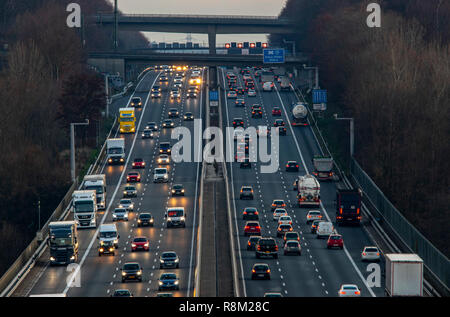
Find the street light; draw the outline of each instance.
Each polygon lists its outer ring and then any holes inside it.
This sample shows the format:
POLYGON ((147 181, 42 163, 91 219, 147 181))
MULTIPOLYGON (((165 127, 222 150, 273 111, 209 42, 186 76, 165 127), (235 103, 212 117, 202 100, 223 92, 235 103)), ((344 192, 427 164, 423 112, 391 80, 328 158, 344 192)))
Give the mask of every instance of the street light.
POLYGON ((319 84, 319 68, 317 67, 307 67, 306 64, 303 64, 303 68, 306 70, 315 70, 315 85, 314 89, 320 89, 319 84))
POLYGON ((70 130, 71 154, 71 174, 72 182, 74 182, 76 181, 75 170, 75 136, 74 127, 78 125, 89 125, 89 119, 85 119, 87 120, 83 123, 71 123, 70 126, 70 130))
POLYGON ((349 120, 350 122, 350 157, 353 157, 354 153, 354 118, 338 118, 338 114, 335 113, 333 116, 334 116, 335 120, 349 120))

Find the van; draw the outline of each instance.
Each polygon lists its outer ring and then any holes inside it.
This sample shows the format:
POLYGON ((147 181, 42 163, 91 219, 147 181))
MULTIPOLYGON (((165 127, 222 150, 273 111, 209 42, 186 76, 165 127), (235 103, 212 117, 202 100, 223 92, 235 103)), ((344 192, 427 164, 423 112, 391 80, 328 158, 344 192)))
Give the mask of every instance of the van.
POLYGON ((170 207, 172 208, 168 208, 165 215, 166 223, 167 228, 175 226, 180 226, 184 228, 185 228, 185 222, 186 216, 185 212, 184 207, 170 207))
POLYGON ((316 230, 316 237, 319 239, 323 237, 327 237, 333 233, 334 231, 334 227, 332 223, 330 222, 319 222, 319 223, 316 230))
POLYGON ((115 248, 118 248, 118 245, 120 236, 118 233, 117 229, 116 224, 103 224, 100 226, 98 238, 101 245, 102 241, 113 241, 115 248))

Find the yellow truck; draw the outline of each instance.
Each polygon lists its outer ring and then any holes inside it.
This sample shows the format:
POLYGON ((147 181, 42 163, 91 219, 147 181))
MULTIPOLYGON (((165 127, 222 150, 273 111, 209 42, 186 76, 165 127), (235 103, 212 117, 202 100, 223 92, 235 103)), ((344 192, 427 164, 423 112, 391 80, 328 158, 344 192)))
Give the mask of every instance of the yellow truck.
POLYGON ((129 108, 120 108, 119 111, 119 115, 120 133, 135 133, 136 131, 135 124, 136 120, 135 113, 135 108, 131 108, 127 107, 129 108))

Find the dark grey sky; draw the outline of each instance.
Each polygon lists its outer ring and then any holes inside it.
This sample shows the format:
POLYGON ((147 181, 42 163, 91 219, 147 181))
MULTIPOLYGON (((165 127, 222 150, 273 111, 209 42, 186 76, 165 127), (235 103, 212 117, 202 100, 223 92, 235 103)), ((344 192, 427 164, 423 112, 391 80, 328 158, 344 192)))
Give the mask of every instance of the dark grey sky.
MULTIPOLYGON (((122 12, 132 14, 200 14, 223 15, 247 15, 270 16, 275 16, 279 14, 286 1, 287 0, 190 0, 118 0, 118 7, 122 12)), ((238 42, 247 41, 266 41, 265 35, 240 35, 217 35, 217 42, 219 44, 234 41, 238 42)), ((176 41, 185 41, 187 34, 151 33, 144 33, 150 40, 158 42, 163 41, 169 42, 176 41)), ((199 34, 192 34, 193 42, 207 42, 207 36, 199 34)), ((108 0, 109 2, 114 3, 114 0, 108 0)))

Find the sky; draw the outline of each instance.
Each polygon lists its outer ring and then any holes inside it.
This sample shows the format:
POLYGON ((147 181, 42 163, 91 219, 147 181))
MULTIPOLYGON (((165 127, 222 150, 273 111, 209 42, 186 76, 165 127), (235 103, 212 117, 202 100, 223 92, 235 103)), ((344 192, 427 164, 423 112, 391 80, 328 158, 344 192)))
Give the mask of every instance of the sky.
MULTIPOLYGON (((277 16, 287 0, 188 0, 118 0, 118 7, 121 12, 131 14, 164 14, 221 15, 245 15, 268 16, 277 16)), ((230 35, 226 34, 223 35, 219 34, 216 39, 217 45, 229 42, 244 42, 242 41, 254 42, 259 41, 264 42, 267 40, 265 35, 245 34, 230 35)), ((151 41, 162 42, 186 42, 187 34, 171 33, 162 33, 144 32, 145 36, 151 41)), ((192 40, 194 42, 207 44, 207 35, 199 34, 191 34, 192 40)), ((115 0, 107 0, 112 4, 115 0)))

